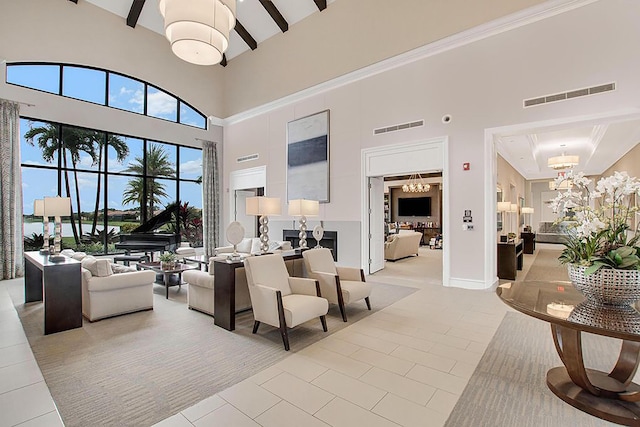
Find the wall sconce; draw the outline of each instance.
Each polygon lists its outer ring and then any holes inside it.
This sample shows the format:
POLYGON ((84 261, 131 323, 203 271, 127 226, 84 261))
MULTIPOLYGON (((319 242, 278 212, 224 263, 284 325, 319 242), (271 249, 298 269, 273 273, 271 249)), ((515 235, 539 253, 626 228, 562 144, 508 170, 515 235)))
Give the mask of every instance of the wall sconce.
POLYGON ((262 253, 267 253, 269 248, 268 225, 268 215, 281 215, 281 205, 280 198, 272 198, 261 196, 257 197, 250 197, 246 199, 246 214, 249 215, 260 216, 259 221, 260 241, 262 253))
POLYGON ((299 247, 303 249, 308 247, 306 238, 307 226, 307 216, 317 216, 319 212, 319 202, 314 200, 296 199, 289 201, 288 214, 292 216, 300 216, 299 223, 299 247))

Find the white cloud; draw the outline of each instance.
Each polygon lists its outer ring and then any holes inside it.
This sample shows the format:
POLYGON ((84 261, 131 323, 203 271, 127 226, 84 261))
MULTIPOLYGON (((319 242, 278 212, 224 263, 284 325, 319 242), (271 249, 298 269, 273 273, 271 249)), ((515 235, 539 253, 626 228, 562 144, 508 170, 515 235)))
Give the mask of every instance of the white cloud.
POLYGON ((32 160, 28 160, 23 162, 23 164, 27 165, 42 166, 49 166, 49 167, 53 164, 51 163, 40 162, 32 160))
POLYGON ((80 159, 78 163, 78 166, 82 166, 86 168, 94 166, 93 165, 93 159, 88 155, 81 155, 80 159))
POLYGON ((153 93, 148 93, 147 100, 147 109, 148 115, 154 116, 171 115, 175 115, 176 111, 177 104, 176 99, 167 94, 163 92, 158 91, 153 93))
POLYGON ((201 174, 202 170, 202 161, 203 160, 199 159, 197 160, 193 160, 185 162, 180 164, 180 172, 185 174, 189 173, 196 174, 201 174))

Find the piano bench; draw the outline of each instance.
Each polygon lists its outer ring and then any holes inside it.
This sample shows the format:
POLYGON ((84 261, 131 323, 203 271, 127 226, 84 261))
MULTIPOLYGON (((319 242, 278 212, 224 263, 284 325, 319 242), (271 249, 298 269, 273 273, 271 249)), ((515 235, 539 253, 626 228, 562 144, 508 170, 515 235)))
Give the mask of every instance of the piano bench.
POLYGON ((126 266, 129 266, 131 261, 138 262, 148 262, 150 258, 146 255, 118 255, 114 256, 114 263, 120 262, 124 262, 122 263, 126 266))

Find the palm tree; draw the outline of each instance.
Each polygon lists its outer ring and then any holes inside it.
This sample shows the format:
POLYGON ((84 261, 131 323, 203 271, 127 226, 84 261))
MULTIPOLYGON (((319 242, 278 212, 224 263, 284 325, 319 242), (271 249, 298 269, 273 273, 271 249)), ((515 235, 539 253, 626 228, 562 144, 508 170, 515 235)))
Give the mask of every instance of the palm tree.
POLYGON ((81 243, 78 235, 82 235, 81 220, 81 212, 78 180, 76 166, 80 158, 80 152, 87 152, 95 163, 96 155, 94 144, 95 140, 91 131, 74 128, 63 128, 62 145, 60 142, 60 132, 57 126, 50 124, 45 125, 31 128, 25 134, 25 139, 30 145, 34 145, 34 139, 36 139, 38 145, 42 151, 43 159, 48 162, 53 162, 57 153, 62 159, 64 170, 65 188, 67 197, 71 196, 68 172, 67 153, 69 154, 72 164, 75 181, 76 199, 78 215, 77 216, 80 234, 78 232, 75 225, 75 218, 73 214, 73 206, 70 218, 74 237, 77 244, 81 243))
MULTIPOLYGON (((145 218, 141 217, 141 222, 148 220, 154 213, 155 206, 160 203, 160 198, 169 196, 165 191, 165 185, 156 181, 156 177, 175 177, 175 167, 168 158, 168 155, 160 145, 151 143, 146 156, 146 170, 147 178, 132 178, 128 183, 123 196, 123 204, 127 204, 137 202, 142 208, 143 204, 147 207, 147 214, 145 218), (143 199, 144 190, 145 184, 147 197, 145 202, 143 199)), ((144 165, 144 159, 140 157, 136 157, 134 162, 123 172, 134 173, 138 175, 143 175, 145 170, 144 165)))
POLYGON ((97 226, 97 222, 99 210, 99 203, 101 187, 101 176, 100 174, 102 166, 102 161, 103 153, 107 151, 109 146, 115 149, 116 155, 116 159, 119 163, 123 162, 129 153, 129 149, 125 142, 120 137, 110 134, 106 139, 106 143, 104 136, 98 140, 98 160, 97 158, 98 171, 96 195, 91 235, 95 235, 97 226))

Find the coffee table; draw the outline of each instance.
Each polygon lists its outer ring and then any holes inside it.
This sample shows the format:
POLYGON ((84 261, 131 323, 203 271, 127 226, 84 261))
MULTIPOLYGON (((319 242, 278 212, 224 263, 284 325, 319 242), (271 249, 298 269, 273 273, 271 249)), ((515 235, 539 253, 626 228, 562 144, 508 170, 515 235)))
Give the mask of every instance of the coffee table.
MULTIPOLYGON (((601 306, 589 302, 568 282, 533 282, 511 282, 500 285, 496 291, 501 300, 511 307, 525 314, 550 323, 556 349, 564 365, 548 371, 546 381, 549 388, 555 395, 574 407, 597 417, 620 424, 640 426, 640 386, 632 382, 640 362, 640 314, 633 306, 601 306), (616 364, 610 373, 586 368, 584 362, 581 336, 582 331, 622 340, 622 344, 616 364)), ((612 351, 620 347, 612 345, 612 351)))
POLYGON ((140 268, 154 271, 157 273, 163 274, 163 284, 166 290, 166 299, 168 299, 169 287, 178 285, 180 290, 181 288, 182 280, 181 276, 182 272, 193 269, 196 269, 197 267, 193 265, 178 263, 175 264, 174 268, 169 269, 165 269, 161 268, 161 262, 148 262, 146 263, 139 263, 136 265, 140 268), (178 279, 177 283, 171 283, 171 277, 174 273, 178 275, 178 279))

